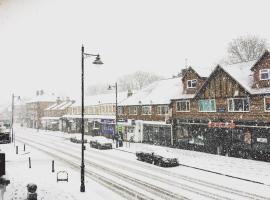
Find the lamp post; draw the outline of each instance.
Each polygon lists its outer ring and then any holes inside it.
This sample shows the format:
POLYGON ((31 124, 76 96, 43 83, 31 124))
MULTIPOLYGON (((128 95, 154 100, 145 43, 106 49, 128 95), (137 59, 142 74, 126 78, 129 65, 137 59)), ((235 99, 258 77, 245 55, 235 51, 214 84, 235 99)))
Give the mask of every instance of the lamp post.
POLYGON ((117 87, 117 81, 114 86, 112 84, 112 86, 110 85, 108 89, 111 90, 113 89, 111 88, 115 88, 115 92, 116 100, 115 105, 116 103, 115 109, 116 107, 115 112, 115 131, 114 135, 115 134, 114 136, 116 140, 116 148, 118 148, 118 136, 119 138, 118 131, 118 105, 117 98, 118 100, 117 94, 118 96, 117 87))
POLYGON ((81 181, 80 192, 85 192, 84 174, 85 174, 84 155, 85 146, 84 145, 84 59, 88 57, 94 56, 95 58, 93 64, 99 64, 99 65, 103 64, 98 53, 97 55, 94 54, 89 54, 84 52, 84 46, 82 46, 81 49, 81 136, 82 140, 81 153, 81 181))
POLYGON ((11 127, 12 137, 11 141, 14 142, 14 146, 15 144, 15 137, 13 129, 14 119, 14 98, 18 98, 16 99, 20 100, 20 96, 15 96, 13 93, 12 96, 12 110, 11 123, 11 127))

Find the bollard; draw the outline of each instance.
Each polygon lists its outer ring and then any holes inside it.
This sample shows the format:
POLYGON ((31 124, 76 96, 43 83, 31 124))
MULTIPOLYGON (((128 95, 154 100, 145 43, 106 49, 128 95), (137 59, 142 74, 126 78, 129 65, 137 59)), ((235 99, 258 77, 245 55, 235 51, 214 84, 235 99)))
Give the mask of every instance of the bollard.
POLYGON ((52 162, 52 173, 54 173, 55 172, 54 167, 54 159, 52 162))
POLYGON ((25 143, 24 145, 24 152, 25 150, 25 143))
POLYGON ((29 168, 31 168, 31 158, 29 156, 29 168))
POLYGON ((37 200, 37 195, 36 191, 37 189, 37 185, 32 183, 28 183, 30 184, 27 184, 27 192, 28 190, 27 195, 27 200, 37 200))
POLYGON ((16 146, 16 154, 18 154, 18 146, 16 146))

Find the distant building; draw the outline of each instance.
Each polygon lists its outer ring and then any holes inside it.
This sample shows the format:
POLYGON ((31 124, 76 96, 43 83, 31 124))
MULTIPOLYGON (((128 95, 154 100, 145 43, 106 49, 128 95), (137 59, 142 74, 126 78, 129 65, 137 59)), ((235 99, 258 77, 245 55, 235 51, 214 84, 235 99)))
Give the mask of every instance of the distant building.
POLYGON ((26 109, 25 122, 27 127, 32 128, 36 128, 38 129, 42 127, 41 120, 43 116, 44 118, 44 110, 48 107, 56 102, 56 96, 53 94, 48 94, 46 93, 42 90, 38 91, 36 91, 36 96, 34 97, 30 100, 26 102, 26 109))

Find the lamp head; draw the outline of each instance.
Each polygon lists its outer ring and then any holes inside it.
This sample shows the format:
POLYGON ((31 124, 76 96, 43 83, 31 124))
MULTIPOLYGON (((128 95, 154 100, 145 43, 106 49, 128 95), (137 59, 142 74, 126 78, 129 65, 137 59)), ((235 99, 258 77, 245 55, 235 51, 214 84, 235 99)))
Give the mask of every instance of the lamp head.
POLYGON ((97 55, 95 61, 94 59, 93 64, 102 65, 103 63, 101 60, 99 55, 97 55))

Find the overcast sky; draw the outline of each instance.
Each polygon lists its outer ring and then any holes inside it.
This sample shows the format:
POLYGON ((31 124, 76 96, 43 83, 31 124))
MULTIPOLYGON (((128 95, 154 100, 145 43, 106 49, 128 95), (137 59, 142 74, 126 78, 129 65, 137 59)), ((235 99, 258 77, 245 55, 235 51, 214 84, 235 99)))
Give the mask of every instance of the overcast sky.
POLYGON ((10 101, 12 92, 17 95, 26 96, 33 96, 36 90, 42 89, 64 95, 76 96, 80 95, 80 83, 81 63, 80 50, 83 43, 87 53, 100 54, 104 64, 98 68, 92 64, 93 59, 89 58, 85 61, 85 80, 86 84, 103 83, 113 83, 119 76, 139 70, 153 72, 166 77, 170 77, 180 71, 185 65, 186 57, 190 66, 205 67, 213 66, 225 55, 228 42, 237 36, 249 34, 257 35, 270 41, 269 14, 269 1, 257 0, 223 0, 189 0, 183 1, 177 0, 75 0, 0 0, 0 67, 1 71, 0 86, 1 91, 0 104, 10 101))

